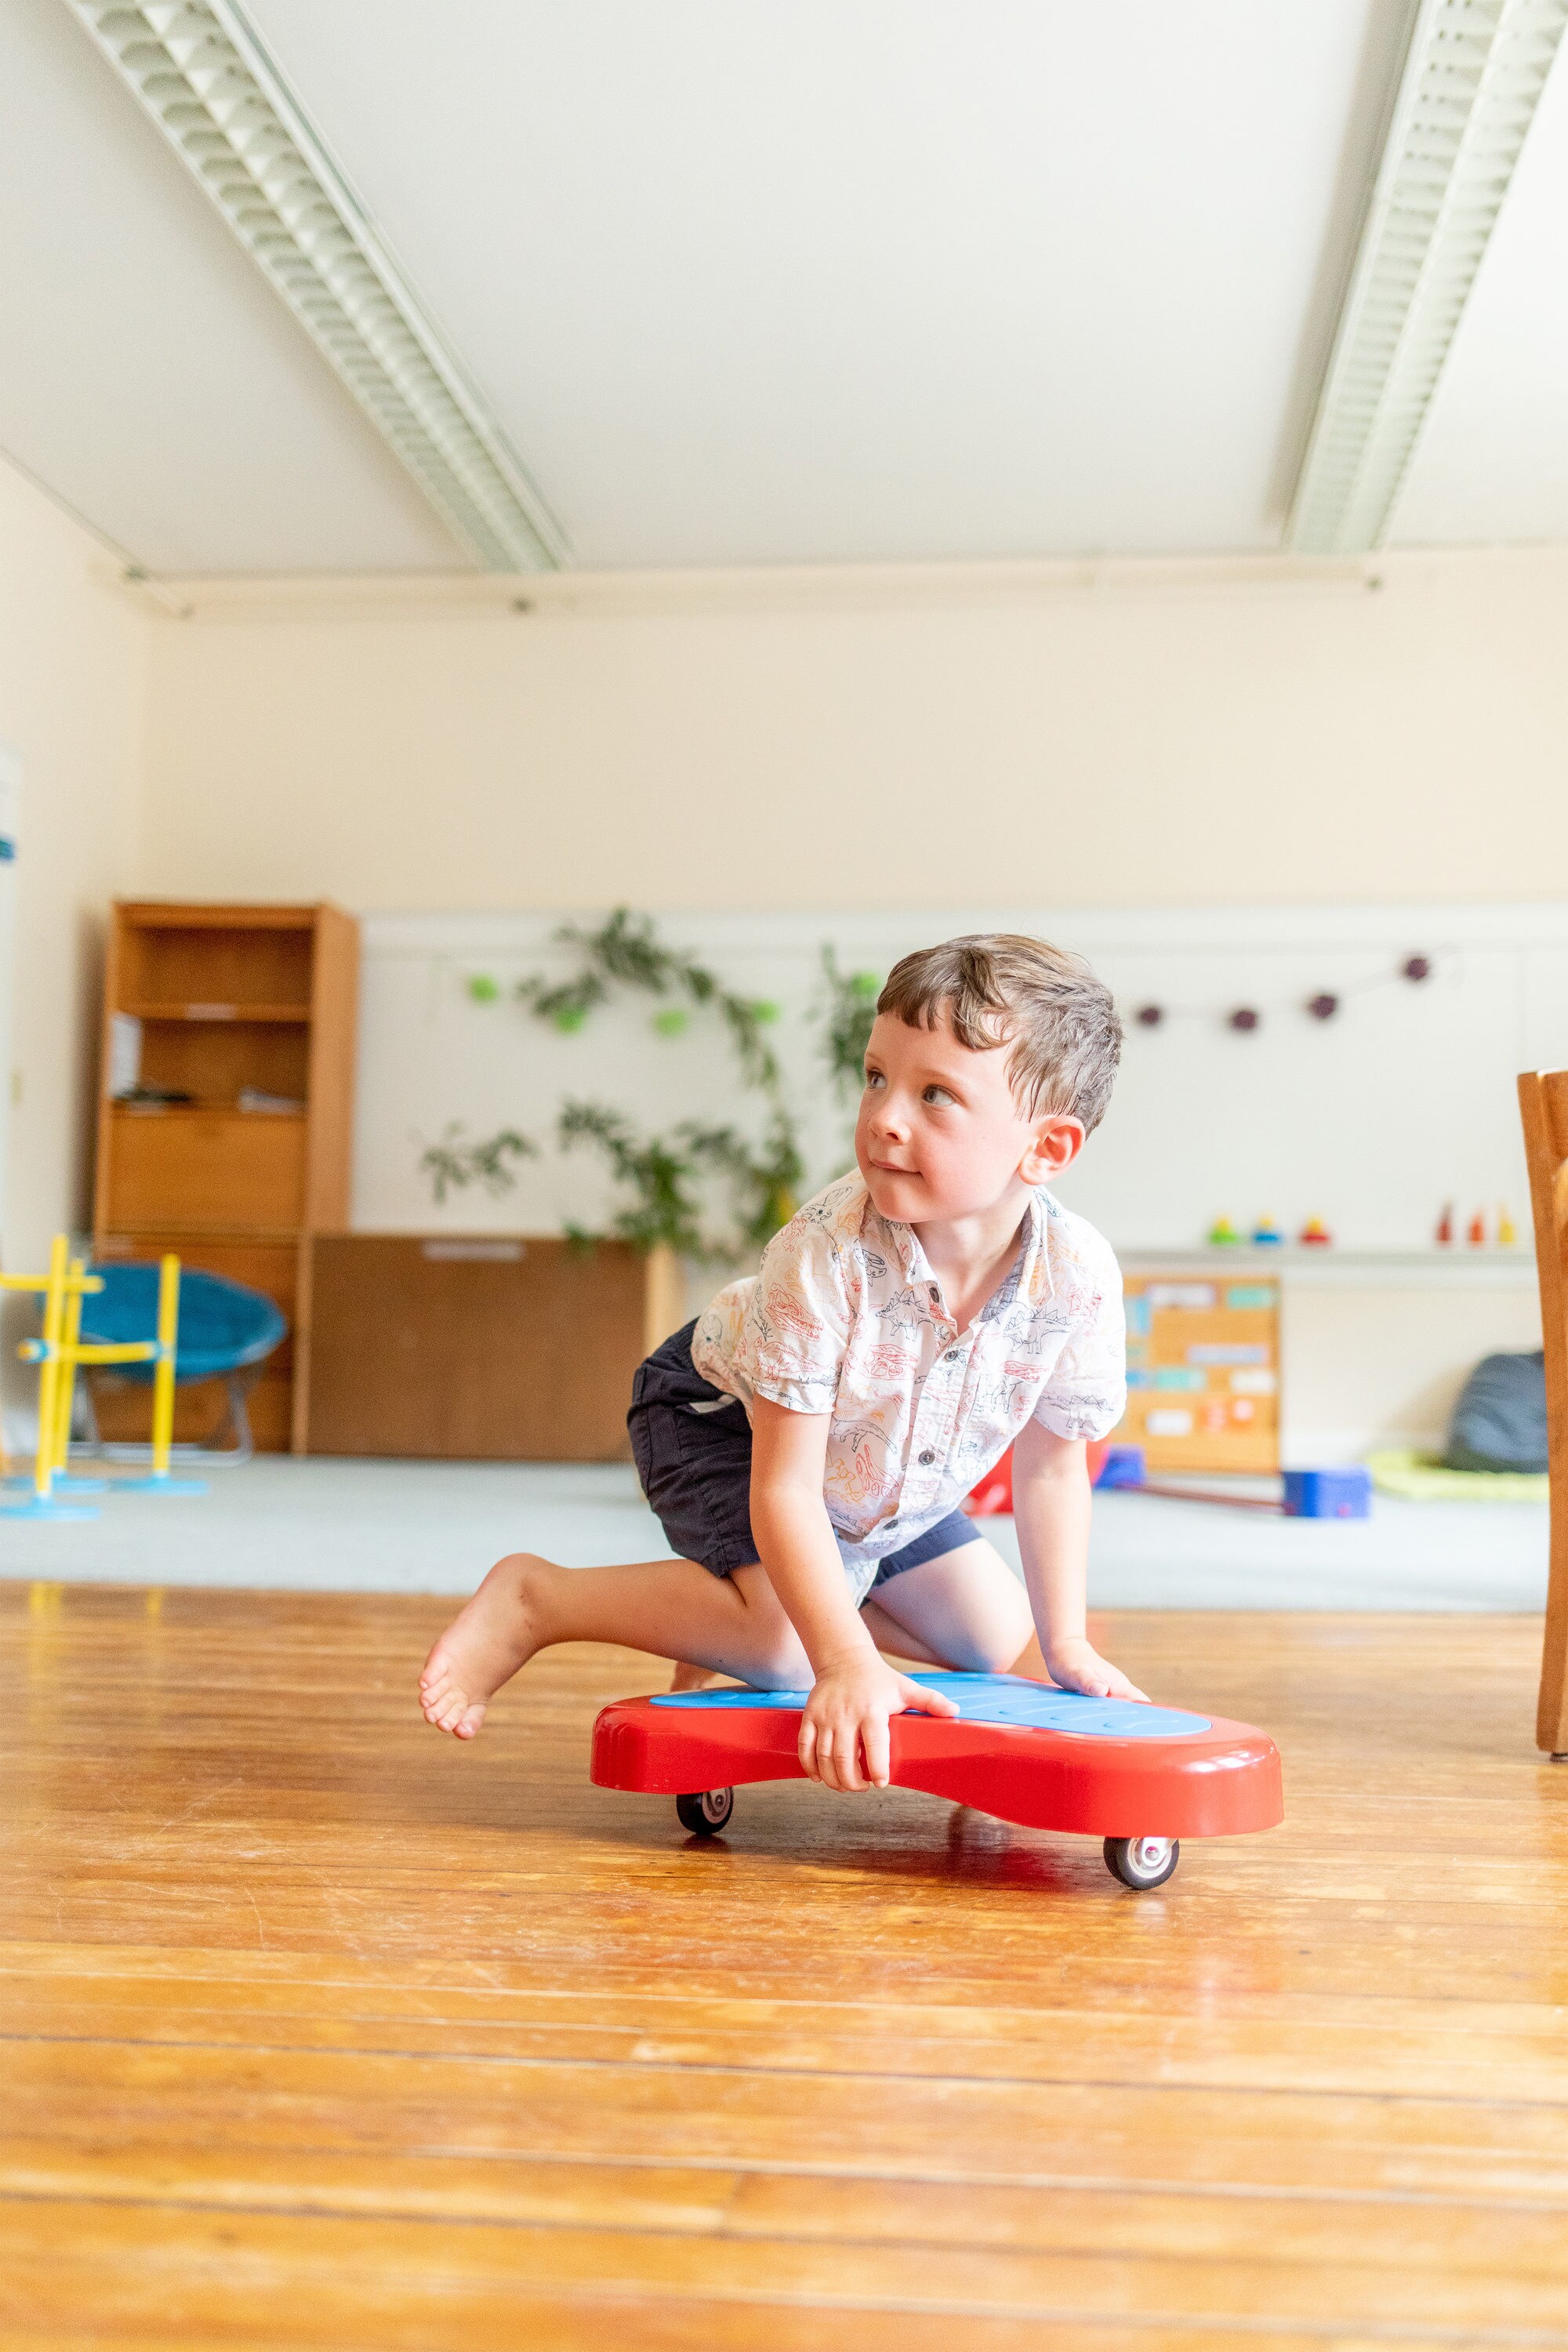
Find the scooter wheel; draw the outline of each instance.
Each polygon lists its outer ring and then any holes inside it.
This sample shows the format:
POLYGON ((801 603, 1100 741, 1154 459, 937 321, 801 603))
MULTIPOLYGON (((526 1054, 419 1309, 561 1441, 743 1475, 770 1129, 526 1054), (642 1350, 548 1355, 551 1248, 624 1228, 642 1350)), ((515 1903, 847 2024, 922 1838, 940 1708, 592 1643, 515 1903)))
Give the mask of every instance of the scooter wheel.
POLYGON ((729 1822, 733 1811, 734 1797, 732 1787, 676 1796, 676 1809, 680 1824, 689 1832, 700 1837, 710 1837, 721 1832, 729 1822))
POLYGON ((1132 1891, 1149 1891, 1164 1884, 1174 1874, 1179 1857, 1179 1841, 1145 1835, 1132 1838, 1106 1838, 1103 1848, 1105 1863, 1113 1876, 1132 1891))

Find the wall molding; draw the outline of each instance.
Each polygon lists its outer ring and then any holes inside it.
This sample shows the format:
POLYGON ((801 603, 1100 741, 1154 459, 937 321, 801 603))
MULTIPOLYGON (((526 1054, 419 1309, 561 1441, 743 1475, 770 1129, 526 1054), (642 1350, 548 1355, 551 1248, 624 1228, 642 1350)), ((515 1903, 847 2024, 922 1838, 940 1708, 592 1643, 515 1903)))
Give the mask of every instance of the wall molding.
MULTIPOLYGON (((315 622, 700 614, 976 608, 1202 598, 1364 596, 1382 586, 1385 563, 1265 554, 1095 561, 952 562, 527 573, 165 578, 158 583, 157 608, 164 616, 205 623, 315 622)), ((139 574, 121 572, 115 577, 131 593, 142 594, 149 585, 139 574)))

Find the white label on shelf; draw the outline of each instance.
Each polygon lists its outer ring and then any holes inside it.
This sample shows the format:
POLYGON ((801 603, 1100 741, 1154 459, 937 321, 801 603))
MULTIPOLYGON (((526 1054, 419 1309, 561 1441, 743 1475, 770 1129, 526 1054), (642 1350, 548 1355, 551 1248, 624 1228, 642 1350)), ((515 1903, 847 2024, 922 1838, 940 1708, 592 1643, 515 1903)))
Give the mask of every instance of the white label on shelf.
POLYGON ((1240 1394, 1262 1395, 1274 1393, 1278 1386, 1278 1378, 1274 1370, 1247 1368, 1233 1370, 1230 1376, 1229 1385, 1232 1391, 1240 1394))
POLYGON ((475 1261, 511 1263, 521 1260, 525 1255, 525 1245, 521 1240, 426 1240, 422 1244, 422 1255, 429 1262, 475 1261))
POLYGON ((1149 1285, 1148 1295, 1151 1309, 1178 1309, 1189 1311, 1212 1311, 1218 1301, 1215 1284, 1203 1282, 1159 1282, 1149 1285))
POLYGON ((1146 1434, 1152 1437, 1177 1437, 1191 1434, 1194 1418, 1189 1410, 1160 1408, 1149 1411, 1145 1419, 1146 1434))
POLYGON ((110 1062, 107 1089, 111 1098, 117 1099, 132 1092, 140 1080, 142 1046, 142 1023, 134 1016, 116 1012, 110 1018, 110 1062))

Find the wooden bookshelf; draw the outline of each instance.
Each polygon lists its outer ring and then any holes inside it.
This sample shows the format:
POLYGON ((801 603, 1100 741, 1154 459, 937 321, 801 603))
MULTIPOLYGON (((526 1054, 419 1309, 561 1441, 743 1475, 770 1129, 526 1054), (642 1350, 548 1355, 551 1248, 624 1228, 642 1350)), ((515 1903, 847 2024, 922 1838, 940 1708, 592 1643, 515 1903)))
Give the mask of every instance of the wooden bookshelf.
MULTIPOLYGON (((359 951, 358 924, 334 906, 121 901, 113 908, 106 976, 94 1215, 95 1247, 104 1258, 150 1259, 171 1248, 191 1267, 231 1276, 273 1296, 290 1320, 292 1339, 268 1365, 250 1400, 258 1445, 304 1450, 303 1396, 296 1393, 295 1362, 302 1361, 310 1289, 303 1249, 310 1234, 347 1223, 359 951), (110 1086, 134 1062, 140 1085, 186 1099, 117 1099, 110 1086)), ((113 1437, 145 1434, 147 1391, 101 1376, 97 1384, 100 1425, 113 1437)), ((222 1397, 203 1384, 181 1392, 177 1435, 197 1435, 218 1417, 222 1397)))

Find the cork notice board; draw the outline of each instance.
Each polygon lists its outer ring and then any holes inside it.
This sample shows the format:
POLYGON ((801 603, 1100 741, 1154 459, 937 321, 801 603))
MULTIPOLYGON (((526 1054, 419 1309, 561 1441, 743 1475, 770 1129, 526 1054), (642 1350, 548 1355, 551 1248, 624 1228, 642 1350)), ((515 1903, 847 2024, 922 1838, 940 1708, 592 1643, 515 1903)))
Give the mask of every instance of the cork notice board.
POLYGON ((1144 1446, 1150 1469, 1270 1473, 1279 1467, 1279 1286, 1276 1279, 1217 1269, 1212 1273, 1143 1274, 1126 1277, 1129 1401, 1114 1442, 1144 1446))

